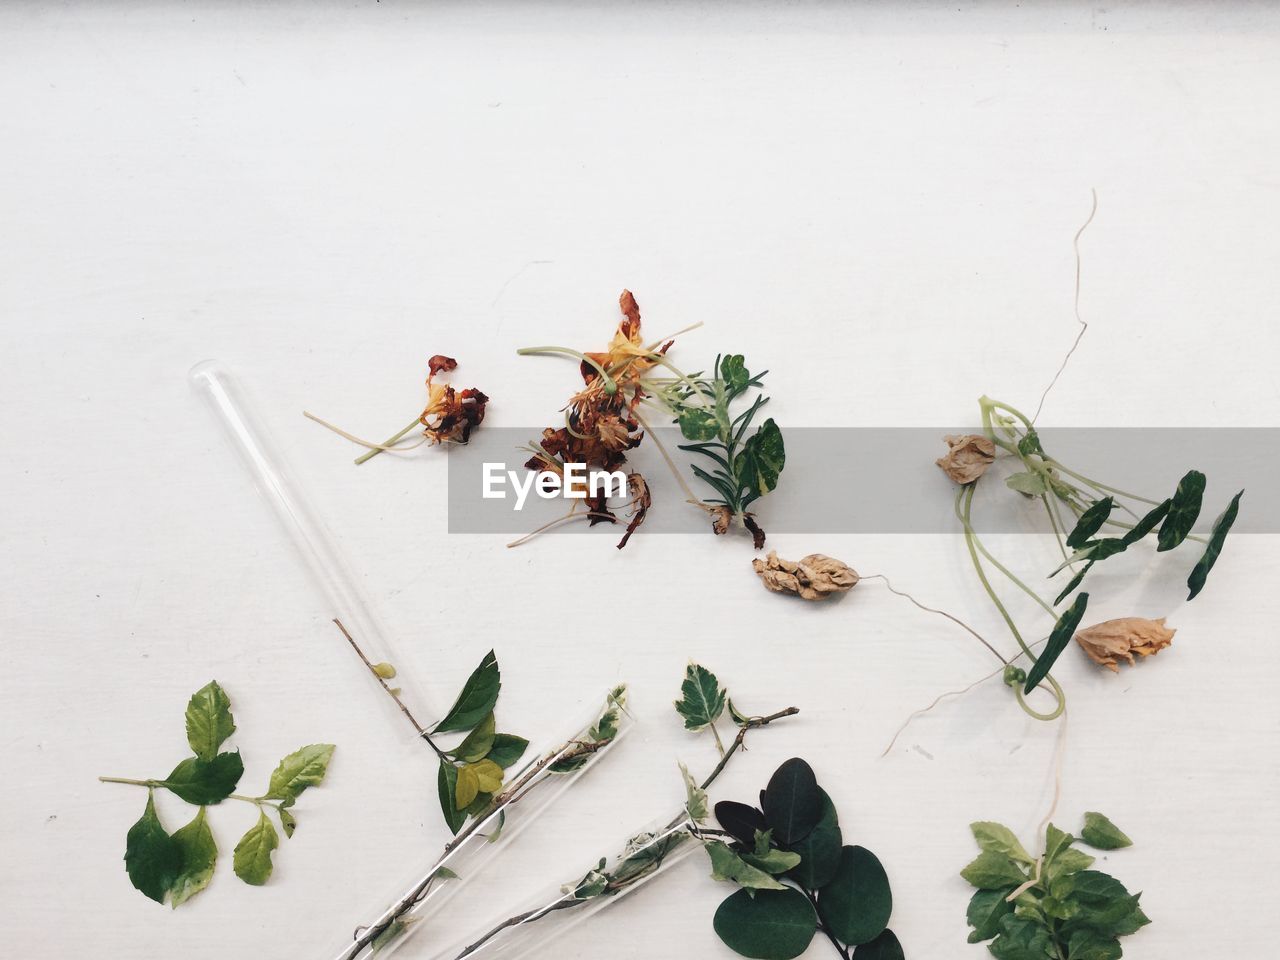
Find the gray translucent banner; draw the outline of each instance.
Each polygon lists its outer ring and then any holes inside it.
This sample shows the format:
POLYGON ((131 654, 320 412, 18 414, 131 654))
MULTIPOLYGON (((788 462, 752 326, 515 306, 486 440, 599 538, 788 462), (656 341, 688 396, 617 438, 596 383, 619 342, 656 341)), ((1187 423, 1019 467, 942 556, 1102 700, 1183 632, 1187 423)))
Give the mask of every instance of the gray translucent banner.
MULTIPOLYGON (((959 529, 952 510, 957 487, 933 462, 947 450, 943 435, 977 432, 971 428, 785 428, 786 464, 776 490, 753 505, 760 522, 769 533, 954 533, 959 529)), ((1059 463, 1099 483, 1158 501, 1172 495, 1180 477, 1191 467, 1207 474, 1208 482, 1197 530, 1206 530, 1236 492, 1245 487, 1235 533, 1280 533, 1280 502, 1270 495, 1280 478, 1280 428, 1046 428, 1039 433, 1044 449, 1059 463)), ((449 450, 448 517, 450 533, 522 534, 563 515, 574 502, 561 498, 546 500, 531 491, 518 512, 511 478, 490 487, 506 497, 484 498, 485 463, 501 465, 491 475, 513 471, 523 484, 529 444, 541 436, 541 428, 517 429, 483 427, 474 433, 470 445, 449 450)), ((1015 458, 1002 454, 979 484, 973 510, 974 527, 981 532, 1049 532, 1044 504, 1007 489, 1003 479, 1021 467, 1015 458)), ((694 533, 706 525, 705 514, 690 506, 650 436, 628 454, 626 469, 641 471, 650 484, 653 502, 642 533, 694 533)), ((689 471, 691 461, 708 468, 709 462, 677 449, 684 440, 675 428, 659 428, 657 434, 697 496, 709 498, 716 494, 689 471)), ((586 522, 556 526, 556 532, 585 531, 586 522)), ((624 517, 625 497, 612 502, 624 517)))

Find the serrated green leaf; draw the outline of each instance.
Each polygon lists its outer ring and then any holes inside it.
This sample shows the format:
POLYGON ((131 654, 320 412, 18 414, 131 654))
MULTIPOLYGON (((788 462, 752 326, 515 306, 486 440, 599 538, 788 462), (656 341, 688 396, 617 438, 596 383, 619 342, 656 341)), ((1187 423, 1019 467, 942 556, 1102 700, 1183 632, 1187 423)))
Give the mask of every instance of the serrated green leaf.
POLYGON ((258 822, 244 835, 236 846, 233 853, 233 864, 236 875, 247 884, 260 886, 266 883, 272 872, 272 852, 278 847, 279 841, 275 827, 267 817, 265 811, 261 811, 258 822))
POLYGON ((749 863, 741 856, 721 841, 707 841, 705 847, 711 860, 713 880, 734 882, 746 889, 757 890, 781 890, 786 888, 769 873, 749 863))
POLYGON ((1033 864, 1035 859, 1029 855, 1012 830, 1001 824, 989 821, 978 821, 970 824, 970 829, 981 850, 999 853, 1026 864, 1033 864))
POLYGON ((1187 581, 1189 592, 1188 600, 1194 599, 1203 588, 1210 571, 1218 559, 1227 536, 1238 515, 1239 502, 1245 490, 1241 490, 1234 497, 1226 509, 1215 521, 1209 542, 1203 554, 1193 569, 1187 581))
POLYGON ((1123 954, 1122 947, 1114 937, 1107 937, 1090 930, 1079 930, 1072 935, 1068 944, 1067 960, 1119 960, 1123 954))
POLYGON ((891 929, 885 929, 877 938, 864 944, 858 945, 853 952, 851 960, 905 960, 905 955, 900 942, 891 929))
POLYGON ((1026 471, 1013 474, 1006 478, 1006 484, 1010 489, 1028 496, 1039 496, 1045 493, 1048 489, 1043 475, 1035 472, 1026 471))
POLYGON ((180 847, 164 829, 156 813, 152 793, 149 789, 143 816, 127 831, 124 859, 128 876, 133 886, 150 899, 162 903, 181 871, 182 856, 180 847))
POLYGON ((456 835, 466 821, 466 813, 459 809, 455 800, 457 791, 458 773, 457 767, 447 759, 441 757, 438 775, 438 799, 446 823, 452 833, 456 835))
POLYGON ((1075 526, 1066 540, 1066 545, 1074 550, 1083 546, 1103 525, 1109 517, 1114 506, 1114 500, 1110 495, 1097 501, 1081 514, 1075 526))
POLYGON ((1082 618, 1087 606, 1089 594, 1083 592, 1078 594, 1070 606, 1059 618, 1052 631, 1046 644, 1029 671, 1024 686, 1024 693, 1029 694, 1047 676, 1053 665, 1070 642, 1082 618))
POLYGON ((1085 812, 1084 823, 1081 833, 1081 839, 1091 847, 1101 850, 1112 850, 1132 846, 1132 840, 1121 831, 1115 824, 1102 814, 1097 812, 1085 812))
POLYGON ((991 954, 999 960, 1044 960, 1054 955, 1053 943, 1048 933, 1036 922, 1011 914, 1000 918, 1000 934, 988 947, 991 954))
POLYGON ((806 890, 818 890, 832 880, 839 867, 843 846, 843 839, 836 809, 828 794, 819 787, 822 803, 822 815, 818 823, 808 835, 785 848, 800 856, 800 863, 787 875, 806 890))
POLYGON ((776 488, 780 474, 785 467, 785 446, 781 431, 773 419, 769 417, 743 445, 733 464, 733 472, 743 490, 741 505, 745 506, 776 488))
POLYGON ((1027 875, 1014 859, 1006 854, 985 850, 960 871, 960 875, 973 886, 983 890, 991 890, 1020 885, 1027 879, 1027 875))
POLYGON ((295 798, 305 790, 322 782, 327 772, 327 768, 336 747, 332 744, 311 744, 298 749, 281 760, 271 775, 266 797, 274 799, 286 799, 295 798))
POLYGON ((188 803, 200 805, 217 804, 234 792, 243 773, 243 764, 239 751, 219 753, 210 762, 194 756, 180 762, 161 784, 188 803))
POLYGON ((520 760, 530 743, 527 739, 509 734, 497 733, 486 757, 505 769, 510 767, 520 760))
POLYGON ((485 656, 469 677, 458 697, 444 718, 434 727, 434 732, 441 733, 469 730, 482 720, 492 711, 500 693, 501 683, 500 669, 495 654, 491 649, 485 656))
POLYGON ((1095 858, 1079 850, 1072 848, 1067 848, 1060 851, 1052 860, 1047 862, 1043 869, 1045 878, 1051 883, 1058 878, 1088 869, 1095 862, 1095 858))
POLYGON ((966 918, 969 925, 974 928, 969 934, 967 942, 972 944, 995 938, 1000 932, 1000 922, 1003 917, 1012 913, 1014 906, 1005 899, 1017 886, 1010 885, 995 889, 977 889, 973 895, 966 912, 966 918))
POLYGON ((737 891, 721 903, 714 916, 713 925, 716 933, 725 944, 740 955, 757 960, 793 960, 807 949, 817 928, 817 916, 809 900, 799 891, 788 888, 783 890, 737 891))
POLYGON ((846 945, 862 944, 875 939, 886 929, 892 910, 892 896, 888 879, 882 865, 873 853, 860 846, 847 846, 843 848, 839 866, 835 875, 818 893, 818 912, 826 926, 846 945))
POLYGON ((686 406, 681 409, 677 419, 683 437, 693 442, 705 442, 715 439, 718 435, 719 429, 717 419, 713 413, 701 407, 686 406))
POLYGON ((691 663, 686 667, 686 674, 681 688, 682 698, 674 703, 675 709, 683 719, 686 729, 697 731, 703 729, 718 719, 723 712, 726 700, 726 692, 720 685, 715 675, 700 665, 691 663))
POLYGON ((686 790, 686 811, 689 817, 696 823, 702 823, 708 816, 708 798, 706 792, 700 788, 697 782, 689 772, 685 764, 680 763, 679 767, 686 790))
POLYGON ((1180 481, 1160 529, 1158 537, 1158 551, 1165 551, 1175 548, 1189 535, 1201 511, 1203 494, 1206 486, 1206 476, 1198 470, 1189 470, 1180 481))
POLYGON ((1061 830, 1051 823, 1046 827, 1045 864, 1049 864, 1063 851, 1076 841, 1074 836, 1061 830))
POLYGON ((186 709, 185 719, 188 742, 195 755, 204 761, 212 761, 216 756, 221 745, 236 729, 231 712, 229 698, 215 680, 211 682, 191 696, 186 709))
POLYGON ((170 888, 170 904, 175 908, 205 889, 213 876, 217 857, 216 843, 206 820, 205 808, 201 807, 192 821, 175 832, 171 837, 181 852, 181 870, 170 888))
POLYGON ((786 848, 807 837, 822 819, 824 808, 821 792, 812 769, 807 762, 799 758, 791 758, 783 763, 772 776, 762 796, 762 811, 776 841, 786 848))
POLYGON ((486 757, 493 745, 496 735, 496 720, 494 715, 491 711, 474 727, 457 748, 451 751, 451 755, 463 762, 475 762, 486 757))

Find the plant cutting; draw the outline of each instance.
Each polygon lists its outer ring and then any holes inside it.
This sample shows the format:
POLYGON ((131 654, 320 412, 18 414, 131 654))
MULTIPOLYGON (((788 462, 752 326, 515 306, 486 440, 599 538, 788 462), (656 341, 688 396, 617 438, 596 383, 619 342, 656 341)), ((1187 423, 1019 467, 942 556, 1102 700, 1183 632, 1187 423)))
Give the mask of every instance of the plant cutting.
POLYGON ((822 933, 841 960, 903 960, 904 951, 888 924, 892 910, 892 896, 887 874, 877 857, 864 847, 844 844, 836 808, 806 761, 795 757, 779 766, 760 795, 759 806, 731 801, 717 802, 713 811, 722 831, 702 831, 704 845, 711 862, 713 879, 736 884, 741 888, 721 903, 712 922, 719 938, 739 955, 760 960, 791 960, 806 951, 816 933, 822 933))
POLYGON ((287 839, 292 837, 298 823, 292 808, 302 792, 324 780, 335 747, 331 744, 310 744, 281 759, 261 796, 235 794, 244 769, 239 751, 221 751, 223 744, 236 730, 229 697, 214 680, 191 696, 185 712, 186 734, 193 755, 183 760, 164 778, 146 779, 99 777, 101 782, 147 787, 148 797, 142 818, 127 831, 125 858, 126 871, 133 886, 150 899, 177 907, 206 888, 213 876, 218 854, 216 842, 206 817, 206 808, 229 799, 255 805, 259 818, 238 843, 233 852, 234 873, 249 885, 265 885, 273 870, 272 855, 280 841, 268 811, 276 816, 287 839), (193 821, 171 834, 164 828, 154 807, 154 790, 164 789, 199 808, 193 821))
POLYGON ((1124 952, 1119 940, 1151 922, 1139 904, 1140 894, 1130 894, 1122 883, 1104 872, 1091 869, 1096 859, 1075 847, 1079 841, 1097 850, 1110 851, 1130 846, 1132 841, 1101 813, 1086 812, 1079 839, 1048 823, 1043 853, 1033 858, 1010 829, 995 822, 975 822, 970 827, 982 853, 961 871, 961 876, 976 888, 965 915, 971 928, 968 943, 988 942, 988 951, 999 960, 1117 960, 1124 952))
MULTIPOLYGON (((751 533, 756 549, 764 545, 765 533, 748 507, 775 488, 786 460, 781 431, 770 417, 753 430, 755 417, 769 399, 758 393, 765 372, 750 374, 740 353, 718 356, 709 375, 684 373, 667 356, 677 334, 647 344, 641 339, 639 306, 630 291, 623 291, 619 301, 624 318, 605 352, 584 352, 561 346, 526 347, 517 351, 522 355, 551 354, 577 359, 583 386, 566 405, 563 426, 546 428, 537 443, 529 445, 528 469, 554 475, 563 485, 568 464, 583 464, 587 470, 617 471, 648 432, 690 504, 705 512, 716 535, 740 527, 751 533), (689 468, 715 494, 707 499, 697 497, 645 418, 647 412, 677 424, 688 443, 679 447, 698 459, 689 468)), ((619 520, 604 496, 586 489, 582 511, 575 502, 569 513, 538 531, 569 520, 586 519, 592 525, 619 520)), ((638 472, 629 472, 631 518, 619 549, 644 520, 651 503, 647 484, 638 472)))

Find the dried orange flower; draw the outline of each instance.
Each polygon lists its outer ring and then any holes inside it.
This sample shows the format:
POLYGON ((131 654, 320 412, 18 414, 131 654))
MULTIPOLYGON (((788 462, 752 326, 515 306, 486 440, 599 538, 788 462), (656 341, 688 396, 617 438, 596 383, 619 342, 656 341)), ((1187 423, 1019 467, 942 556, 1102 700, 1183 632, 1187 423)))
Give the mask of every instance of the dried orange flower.
POLYGON ((808 555, 797 562, 780 559, 774 551, 770 551, 766 559, 753 560, 752 565, 765 587, 771 591, 794 593, 806 600, 822 600, 834 593, 846 592, 858 583, 860 577, 853 569, 838 559, 819 554, 808 555))
POLYGON ((937 465, 954 481, 962 485, 972 483, 982 476, 995 458, 995 446, 992 440, 984 436, 968 434, 970 435, 949 435, 944 438, 949 447, 947 454, 936 460, 937 465))
POLYGON ((430 444, 452 442, 465 444, 469 440, 471 431, 483 421, 488 397, 478 389, 472 388, 456 391, 453 386, 433 383, 434 376, 438 373, 451 371, 457 367, 457 361, 452 358, 437 354, 429 359, 429 373, 426 383, 428 387, 428 403, 418 421, 425 427, 424 434, 430 444))
POLYGON ((1074 637, 1091 660, 1115 672, 1119 672, 1118 660, 1126 659, 1131 666, 1135 663, 1135 655, 1151 656, 1170 645, 1176 630, 1166 627, 1164 618, 1154 620, 1134 617, 1128 617, 1106 621, 1092 626, 1078 632, 1074 637))

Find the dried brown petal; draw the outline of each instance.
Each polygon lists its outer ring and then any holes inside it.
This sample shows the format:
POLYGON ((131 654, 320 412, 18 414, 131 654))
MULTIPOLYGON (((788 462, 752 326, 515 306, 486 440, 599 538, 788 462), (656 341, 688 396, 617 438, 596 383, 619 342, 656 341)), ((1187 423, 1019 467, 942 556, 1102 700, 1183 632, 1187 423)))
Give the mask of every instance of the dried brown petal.
POLYGON ((455 359, 442 355, 433 355, 429 361, 429 372, 428 383, 438 373, 442 371, 448 372, 454 370, 458 364, 455 359))
POLYGON ((743 513, 743 520, 744 526, 752 533, 754 549, 758 550, 762 548, 766 539, 765 531, 761 528, 755 520, 753 514, 747 513, 743 513))
POLYGON ((1166 627, 1164 618, 1154 620, 1134 617, 1128 617, 1106 621, 1077 632, 1075 639, 1093 661, 1115 672, 1119 672, 1118 660, 1124 659, 1132 666, 1135 662, 1134 653, 1144 657, 1153 655, 1170 645, 1176 630, 1166 627))
POLYGON ((717 535, 723 535, 727 533, 730 527, 732 517, 732 513, 728 506, 719 506, 710 509, 713 531, 717 535))
POLYGON ((632 534, 645 520, 652 501, 647 482, 639 472, 630 472, 627 477, 628 489, 632 496, 631 513, 631 519, 622 538, 617 545, 618 550, 625 547, 632 534))
POLYGON ((860 580, 856 571, 838 559, 819 554, 808 555, 796 563, 778 557, 775 551, 770 551, 766 558, 753 560, 752 565, 765 587, 771 591, 794 593, 806 600, 821 600, 835 593, 847 592, 860 580))
POLYGON ((967 435, 949 435, 944 438, 949 447, 947 454, 936 460, 936 464, 954 481, 960 484, 972 483, 982 476, 995 458, 995 445, 991 439, 984 436, 969 434, 967 435))

